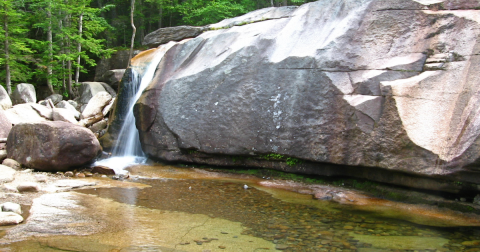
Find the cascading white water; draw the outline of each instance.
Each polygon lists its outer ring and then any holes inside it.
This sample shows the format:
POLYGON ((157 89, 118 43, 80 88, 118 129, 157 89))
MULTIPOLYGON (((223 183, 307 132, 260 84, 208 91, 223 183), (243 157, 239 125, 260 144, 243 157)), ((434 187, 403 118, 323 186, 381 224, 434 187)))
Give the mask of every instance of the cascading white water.
POLYGON ((131 165, 145 162, 146 158, 141 148, 138 131, 135 125, 135 120, 133 112, 133 107, 140 97, 144 90, 151 82, 154 76, 156 68, 163 57, 166 50, 162 48, 156 51, 151 61, 148 65, 142 77, 132 67, 132 79, 130 85, 124 86, 124 92, 126 92, 132 96, 128 105, 128 111, 125 118, 118 136, 117 143, 113 149, 111 158, 98 161, 93 165, 102 165, 114 169, 117 174, 122 173, 124 168, 131 165))

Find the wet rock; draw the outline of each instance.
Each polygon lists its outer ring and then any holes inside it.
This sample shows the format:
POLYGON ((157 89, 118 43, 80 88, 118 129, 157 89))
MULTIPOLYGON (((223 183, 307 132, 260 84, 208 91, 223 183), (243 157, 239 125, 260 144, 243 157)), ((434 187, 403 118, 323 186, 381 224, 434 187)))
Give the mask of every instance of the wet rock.
POLYGON ((32 182, 23 182, 18 185, 17 184, 17 189, 20 193, 27 192, 36 192, 40 191, 40 185, 36 183, 32 182))
POLYGON ((115 175, 115 171, 111 168, 104 166, 94 166, 91 172, 94 173, 102 174, 107 175, 115 175))
POLYGON ((64 173, 64 176, 67 177, 73 177, 74 175, 75 174, 71 171, 68 171, 64 173))
POLYGON ((0 212, 0 226, 15 225, 20 223, 24 220, 22 216, 16 213, 10 212, 0 212))
POLYGON ((64 180, 59 180, 52 184, 56 187, 67 188, 71 188, 71 189, 84 187, 89 186, 93 186, 97 184, 94 182, 81 180, 67 179, 62 179, 64 180))
POLYGON ((275 248, 278 250, 285 250, 289 248, 289 246, 284 244, 277 244, 275 248))
POLYGON ((172 27, 161 28, 153 32, 146 35, 142 43, 142 44, 151 47, 149 48, 157 47, 162 44, 167 43, 171 41, 180 41, 187 38, 193 38, 199 35, 207 29, 205 27, 183 26, 178 26, 172 27))
POLYGON ((0 207, 3 213, 4 212, 11 212, 16 213, 20 215, 22 214, 21 206, 18 204, 10 202, 8 202, 1 204, 0 207))
POLYGON ((85 128, 69 123, 57 121, 53 122, 45 122, 15 125, 12 129, 9 136, 7 144, 7 151, 8 157, 16 160, 27 167, 45 171, 56 171, 67 170, 71 167, 76 167, 88 164, 101 152, 101 147, 98 141, 91 131, 85 128), (47 143, 45 139, 49 140, 47 143))
POLYGON ((3 160, 2 165, 10 167, 16 170, 19 170, 21 168, 21 164, 15 160, 10 158, 7 158, 3 160))
POLYGON ((37 102, 35 88, 32 84, 24 83, 20 83, 22 84, 17 84, 15 89, 12 93, 11 97, 13 105, 24 103, 35 103, 37 102))
POLYGON ((12 102, 9 95, 8 94, 4 87, 0 85, 0 110, 6 110, 12 107, 12 102))

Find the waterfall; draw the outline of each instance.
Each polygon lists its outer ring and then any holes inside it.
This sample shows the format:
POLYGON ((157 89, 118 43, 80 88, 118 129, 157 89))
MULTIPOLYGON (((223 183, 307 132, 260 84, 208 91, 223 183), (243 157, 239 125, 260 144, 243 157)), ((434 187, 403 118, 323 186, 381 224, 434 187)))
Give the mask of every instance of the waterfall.
POLYGON ((130 84, 123 87, 124 88, 123 92, 127 93, 129 97, 132 97, 128 103, 128 109, 116 142, 112 152, 112 157, 98 161, 93 165, 102 165, 114 169, 117 174, 125 172, 122 170, 128 166, 145 162, 147 159, 141 148, 138 131, 135 125, 135 118, 133 112, 133 107, 140 97, 146 87, 151 83, 158 65, 166 52, 172 45, 161 47, 156 51, 152 59, 148 64, 142 76, 136 71, 134 67, 131 67, 132 75, 132 79, 130 84))

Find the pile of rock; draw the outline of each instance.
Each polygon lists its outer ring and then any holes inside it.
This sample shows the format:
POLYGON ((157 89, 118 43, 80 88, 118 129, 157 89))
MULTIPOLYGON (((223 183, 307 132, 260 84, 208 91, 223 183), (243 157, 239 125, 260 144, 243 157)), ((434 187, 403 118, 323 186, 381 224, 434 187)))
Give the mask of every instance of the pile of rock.
POLYGON ((32 84, 20 83, 10 97, 0 85, 0 162, 8 157, 17 161, 22 165, 26 167, 44 171, 64 171, 87 165, 100 154, 102 149, 97 139, 106 132, 108 117, 115 101, 116 93, 108 84, 99 82, 84 82, 78 89, 80 94, 76 99, 64 101, 62 95, 54 94, 49 96, 37 103, 35 88, 32 84))

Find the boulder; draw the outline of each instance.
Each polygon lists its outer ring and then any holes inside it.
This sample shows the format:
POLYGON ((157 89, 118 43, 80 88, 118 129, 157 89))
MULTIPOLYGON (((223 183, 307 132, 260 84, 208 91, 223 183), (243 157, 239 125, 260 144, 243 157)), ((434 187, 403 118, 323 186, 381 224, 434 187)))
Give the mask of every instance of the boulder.
MULTIPOLYGON (((152 82, 137 101, 134 110, 143 150, 151 157, 164 160, 196 162, 220 165, 246 165, 250 160, 234 161, 229 156, 250 157, 259 161, 253 165, 291 171, 328 175, 322 167, 327 164, 360 169, 359 176, 365 176, 376 167, 385 171, 476 183, 480 180, 480 91, 479 62, 480 10, 472 9, 438 11, 431 1, 361 0, 334 0, 313 2, 282 11, 282 18, 253 22, 226 29, 206 31, 196 38, 171 45, 161 45, 156 51, 166 59, 159 64, 152 82), (279 154, 283 159, 276 161, 261 162, 266 154, 279 154), (195 150, 203 155, 197 155, 187 150, 195 150), (442 67, 431 68, 436 62, 442 67)), ((119 99, 116 110, 127 105, 119 99)), ((444 8, 455 2, 443 1, 444 8)))
POLYGON ((53 111, 53 120, 56 121, 60 121, 72 123, 76 124, 78 122, 76 119, 75 115, 71 110, 64 108, 54 108, 53 111))
POLYGON ((93 96, 94 97, 97 93, 102 92, 106 92, 104 85, 100 82, 82 82, 78 89, 79 95, 80 96, 74 100, 78 103, 78 106, 81 106, 87 104, 93 96))
POLYGON ((63 96, 59 94, 53 94, 49 96, 44 99, 45 100, 46 100, 50 99, 53 103, 55 105, 61 101, 63 100, 63 96))
POLYGON ((15 89, 12 93, 11 97, 13 105, 25 103, 36 103, 37 100, 36 97, 35 87, 31 84, 25 83, 20 83, 22 84, 17 84, 15 89))
POLYGON ((15 225, 20 223, 24 220, 22 216, 16 213, 10 212, 0 212, 0 226, 15 225))
POLYGON ((113 69, 105 72, 99 80, 96 81, 100 81, 105 82, 108 84, 115 90, 117 90, 119 84, 122 79, 126 69, 113 69))
POLYGON ((104 87, 105 91, 109 93, 112 97, 116 97, 116 92, 111 86, 106 83, 102 82, 100 82, 103 87, 104 87))
MULTIPOLYGON (((27 104, 19 104, 14 106, 10 109, 6 110, 5 113, 7 117, 13 125, 15 125, 21 123, 29 123, 46 121, 49 120, 39 114, 37 110, 35 110, 32 106, 33 103, 29 103, 27 104)), ((41 106, 43 105, 38 105, 41 106)))
POLYGON ((80 112, 76 110, 75 106, 73 106, 70 102, 64 101, 60 101, 57 105, 56 103, 56 108, 61 108, 69 110, 74 116, 76 120, 80 119, 80 112))
POLYGON ((9 135, 7 145, 7 151, 8 157, 16 160, 24 166, 44 171, 63 171, 88 164, 102 151, 98 141, 90 130, 73 124, 59 121, 53 122, 27 123, 15 125, 12 129, 9 135))
POLYGON ((102 120, 100 121, 95 123, 88 128, 94 133, 97 133, 106 128, 107 126, 107 120, 102 120))
POLYGON ((81 115, 81 118, 84 119, 96 116, 97 115, 102 115, 103 118, 103 109, 109 104, 112 99, 112 96, 106 92, 99 92, 91 99, 85 108, 81 115))
MULTIPOLYGON (((15 160, 10 158, 8 158, 7 158, 3 160, 2 165, 12 168, 16 170, 19 170, 21 168, 21 164, 15 160)), ((8 157, 8 155, 6 156, 8 157)))
POLYGON ((8 166, 4 165, 0 165, 0 183, 6 183, 10 182, 14 180, 14 175, 16 171, 16 170, 8 166))
POLYGON ((0 110, 6 110, 12 107, 12 102, 10 98, 10 97, 5 89, 1 84, 0 87, 0 110))
MULTIPOLYGON (((7 138, 10 131, 12 127, 12 123, 10 121, 8 117, 4 111, 0 109, 0 138, 7 138)), ((1 150, 5 148, 5 143, 0 143, 0 150, 1 150)))
POLYGON ((142 43, 144 45, 146 45, 151 48, 160 46, 159 45, 167 43, 171 41, 180 41, 186 38, 192 38, 196 37, 201 34, 207 29, 206 27, 184 26, 178 26, 176 27, 171 27, 161 28, 157 30, 146 35, 142 43))

